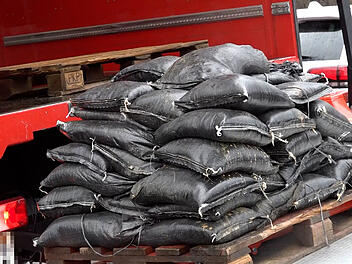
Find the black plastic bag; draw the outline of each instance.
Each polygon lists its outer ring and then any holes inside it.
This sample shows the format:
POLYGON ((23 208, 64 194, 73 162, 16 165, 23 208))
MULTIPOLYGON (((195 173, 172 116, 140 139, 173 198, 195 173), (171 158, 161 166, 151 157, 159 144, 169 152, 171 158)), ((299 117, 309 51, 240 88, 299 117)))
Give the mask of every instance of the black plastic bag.
POLYGON ((51 150, 47 150, 46 154, 48 158, 62 162, 68 162, 79 163, 88 167, 89 169, 101 174, 112 171, 112 167, 104 156, 97 152, 95 152, 91 145, 89 145, 82 143, 69 143, 69 144, 62 146, 56 148, 51 150))
POLYGON ((191 138, 185 138, 172 141, 162 147, 155 152, 155 155, 163 161, 191 169, 206 176, 214 176, 233 171, 243 171, 248 173, 265 174, 271 174, 277 172, 278 168, 274 167, 271 163, 269 156, 260 148, 255 146, 243 144, 236 144, 222 143, 205 139, 191 138))
POLYGON ((295 108, 289 109, 282 109, 272 110, 265 113, 259 116, 259 119, 265 123, 269 128, 274 135, 279 138, 284 139, 290 136, 304 131, 310 129, 315 129, 316 125, 314 119, 311 119, 301 111, 295 108))
MULTIPOLYGON (((221 176, 211 180, 195 172, 185 169, 170 167, 163 167, 151 175, 141 180, 134 185, 131 191, 131 198, 133 202, 141 205, 168 204, 173 204, 186 205, 195 212, 199 212, 200 216, 204 212, 224 203, 228 200, 233 199, 239 199, 240 194, 244 194, 261 189, 257 181, 248 175, 237 173, 233 173, 221 176)), ((242 201, 238 201, 239 206, 244 206, 247 201, 244 195, 242 201)))
POLYGON ((280 162, 284 162, 297 161, 297 157, 302 155, 306 153, 310 150, 320 145, 322 141, 321 135, 318 131, 314 130, 309 130, 293 135, 287 138, 287 143, 281 141, 277 142, 274 146, 269 146, 265 147, 266 153, 270 155, 271 158, 280 162))
POLYGON ((176 139, 194 137, 208 139, 223 142, 231 142, 252 144, 259 146, 263 146, 271 143, 272 139, 270 134, 266 125, 261 122, 258 118, 251 114, 243 111, 224 109, 202 109, 189 112, 162 126, 155 132, 155 140, 157 144, 162 145, 176 139))
POLYGON ((125 108, 121 109, 124 113, 134 120, 143 125, 153 129, 156 129, 162 125, 178 117, 184 113, 184 109, 175 105, 174 101, 177 101, 188 92, 180 89, 168 89, 166 90, 161 90, 153 91, 149 93, 143 95, 136 99, 132 104, 125 108))
POLYGON ((142 229, 143 221, 137 218, 130 218, 122 215, 109 212, 99 212, 85 215, 75 215, 65 216, 55 220, 49 226, 39 238, 36 242, 39 246, 46 247, 85 247, 89 246, 86 241, 92 246, 111 248, 125 246, 131 244, 134 240, 138 242, 136 238, 142 229))
POLYGON ((214 78, 199 84, 182 97, 176 104, 189 110, 219 107, 246 111, 257 114, 273 109, 284 108, 282 109, 294 107, 294 104, 287 95, 274 86, 265 82, 259 80, 253 77, 239 74, 233 74, 231 75, 225 75, 214 78))
POLYGON ((278 71, 276 72, 272 72, 268 73, 251 75, 251 76, 260 80, 263 81, 267 82, 273 85, 276 85, 288 82, 291 82, 298 81, 298 79, 294 77, 284 73, 278 71))
POLYGON ((319 200, 322 201, 328 198, 334 194, 340 192, 344 192, 344 183, 335 179, 335 178, 325 176, 317 174, 306 174, 302 176, 302 182, 303 186, 300 194, 294 204, 295 209, 300 209, 320 203, 319 200))
POLYGON ((120 81, 126 81, 147 82, 153 82, 157 80, 171 67, 173 63, 180 58, 176 56, 162 56, 145 62, 138 63, 125 68, 120 71, 112 78, 111 82, 120 81))
POLYGON ((41 187, 49 188, 53 188, 63 186, 73 185, 82 186, 93 191, 98 194, 106 196, 114 196, 119 194, 123 194, 129 192, 135 182, 127 178, 122 176, 115 173, 110 173, 100 174, 89 169, 89 168, 82 165, 67 162, 67 163, 62 164, 53 170, 45 179, 41 181, 41 187))
POLYGON ((58 120, 57 125, 61 132, 67 136, 72 140, 76 142, 81 142, 89 144, 96 142, 106 145, 123 149, 140 158, 146 160, 151 160, 154 145, 153 142, 153 135, 149 132, 141 129, 134 125, 123 122, 92 120, 84 120, 82 121, 76 121, 64 123, 58 120))
POLYGON ((54 189, 42 198, 37 202, 39 211, 46 217, 55 218, 60 217, 66 215, 86 213, 92 212, 97 206, 95 195, 92 191, 80 186, 68 186, 64 187, 59 187, 54 189))
POLYGON ((305 82, 288 82, 290 83, 285 83, 278 85, 277 86, 277 87, 288 95, 294 103, 299 104, 303 104, 314 101, 332 92, 333 90, 331 87, 323 83, 305 82))
POLYGON ((138 158, 132 155, 128 152, 121 149, 99 144, 94 142, 93 147, 95 151, 100 153, 108 160, 114 171, 125 176, 129 179, 134 180, 138 180, 152 174, 158 168, 163 164, 152 161, 145 161, 138 158))
POLYGON ((332 177, 336 179, 345 183, 349 181, 352 175, 351 176, 352 170, 352 159, 341 159, 334 163, 329 164, 318 170, 315 173, 327 176, 328 177, 332 177))
POLYGON ((98 111, 95 109, 83 109, 76 107, 72 107, 70 110, 70 116, 74 116, 80 118, 84 120, 103 120, 116 121, 130 123, 137 126, 141 129, 145 130, 149 130, 150 129, 129 118, 123 113, 112 111, 98 111))
POLYGON ((317 128, 323 136, 329 136, 334 138, 340 141, 352 141, 352 125, 344 115, 339 112, 332 106, 328 103, 322 100, 318 100, 309 104, 309 110, 312 118, 314 118, 316 122, 317 128))
POLYGON ((160 89, 169 88, 190 88, 204 81, 218 76, 235 73, 248 74, 252 74, 269 72, 270 65, 265 55, 261 51, 254 49, 250 46, 246 45, 240 46, 234 44, 229 43, 221 45, 205 48, 193 51, 183 56, 173 64, 165 74, 155 83, 152 85, 160 89))
POLYGON ((117 110, 122 106, 127 105, 140 96, 146 93, 153 91, 152 87, 146 83, 127 81, 120 81, 122 82, 105 83, 93 88, 88 90, 81 94, 71 99, 72 104, 79 107, 88 109, 117 110))

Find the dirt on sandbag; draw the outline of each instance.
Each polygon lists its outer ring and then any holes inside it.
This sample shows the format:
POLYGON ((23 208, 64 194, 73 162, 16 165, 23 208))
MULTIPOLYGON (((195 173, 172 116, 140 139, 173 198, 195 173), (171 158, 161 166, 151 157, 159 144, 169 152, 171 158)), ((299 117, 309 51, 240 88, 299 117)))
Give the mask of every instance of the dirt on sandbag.
POLYGON ((40 247, 88 247, 87 240, 91 246, 111 248, 125 246, 132 243, 136 238, 140 232, 144 223, 140 218, 133 218, 105 211, 84 215, 80 214, 61 217, 52 222, 36 242, 40 247))
POLYGON ((246 74, 264 73, 269 72, 270 63, 268 61, 264 53, 247 45, 243 45, 241 46, 230 43, 226 43, 226 44, 205 48, 193 51, 183 56, 173 64, 165 74, 157 81, 152 85, 158 89, 173 88, 188 89, 204 81, 218 76, 235 73, 246 74))
POLYGON ((317 174, 309 173, 311 174, 304 174, 301 179, 303 185, 302 190, 294 204, 295 209, 300 209, 308 207, 314 205, 318 204, 320 199, 321 202, 333 195, 336 197, 338 192, 344 191, 344 184, 340 181, 334 178, 321 175, 317 174))
POLYGON ((114 121, 130 123, 137 126, 141 129, 145 130, 149 130, 150 129, 129 118, 123 113, 118 112, 114 111, 97 111, 94 109, 84 109, 76 107, 72 107, 70 110, 70 116, 74 116, 80 118, 84 120, 103 120, 114 121))
POLYGON ((162 126, 155 132, 155 140, 157 144, 162 145, 175 139, 195 137, 213 140, 223 142, 231 142, 252 144, 259 146, 263 146, 271 143, 272 138, 266 125, 261 122, 258 118, 251 114, 243 111, 224 109, 202 109, 189 112, 162 126))
POLYGON ((276 86, 278 87, 278 88, 287 94, 294 103, 299 104, 303 104, 314 101, 332 92, 333 90, 331 87, 323 83, 305 82, 290 82, 288 83, 284 83, 276 86))
POLYGON ((149 92, 153 91, 153 88, 149 84, 140 82, 124 81, 120 81, 122 82, 105 83, 88 90, 83 93, 78 95, 71 99, 72 105, 77 106, 81 108, 88 109, 100 109, 105 111, 110 109, 111 110, 119 110, 120 107, 133 102, 137 98, 142 95, 149 92))
POLYGON ((163 165, 157 162, 151 161, 145 161, 138 158, 132 155, 128 152, 121 149, 100 144, 94 142, 93 145, 94 151, 100 153, 106 159, 107 159, 110 165, 114 171, 124 176, 129 179, 134 180, 139 180, 147 176, 152 174, 157 169, 163 165))
POLYGON ((301 156, 309 151, 313 148, 317 147, 321 144, 322 140, 321 134, 315 130, 308 130, 303 132, 293 135, 287 138, 287 143, 280 141, 273 146, 270 145, 265 148, 266 153, 273 159, 279 162, 285 163, 292 161, 297 161, 297 157, 301 156))
POLYGON ((311 129, 315 129, 316 127, 315 121, 296 108, 289 109, 277 109, 269 111, 259 116, 259 119, 263 122, 268 126, 270 131, 277 137, 283 139, 298 133, 311 129))
POLYGON ((328 103, 322 100, 318 100, 309 104, 309 111, 312 119, 314 118, 318 129, 322 135, 327 137, 329 136, 334 138, 340 141, 352 141, 352 125, 344 115, 339 112, 332 106, 328 103))
POLYGON ((106 196, 113 196, 129 192, 135 182, 126 177, 119 175, 115 173, 103 173, 101 174, 91 170, 87 167, 83 165, 72 163, 66 162, 55 168, 45 179, 40 182, 41 188, 52 188, 73 185, 81 186, 93 191, 98 194, 106 196))
POLYGON ((261 148, 254 146, 245 144, 225 143, 196 138, 185 138, 172 141, 155 151, 155 156, 166 162, 188 168, 206 176, 215 176, 234 171, 244 171, 248 173, 265 174, 277 173, 278 168, 273 166, 269 157, 261 148))
POLYGON ((224 75, 206 81, 196 86, 182 97, 176 104, 186 109, 191 110, 206 108, 223 108, 239 110, 243 110, 251 113, 258 114, 274 109, 282 109, 294 107, 294 104, 286 94, 274 86, 250 76, 238 74, 234 74, 230 75, 224 75))
POLYGON ((167 122, 171 121, 180 116, 184 113, 184 109, 174 104, 174 102, 178 100, 185 95, 187 91, 179 89, 169 89, 165 90, 161 90, 153 91, 143 95, 138 98, 130 105, 124 108, 120 108, 122 112, 132 119, 143 125, 152 129, 156 129, 167 122))
POLYGON ((91 170, 101 174, 112 171, 112 167, 108 161, 104 156, 99 153, 93 151, 92 146, 84 143, 69 143, 69 144, 62 146, 56 148, 51 150, 47 150, 46 156, 51 159, 61 162, 68 162, 79 163, 86 166, 91 170))
POLYGON ((171 67, 173 63, 180 58, 176 56, 163 56, 144 62, 138 63, 127 67, 118 72, 111 80, 112 82, 121 81, 149 82, 153 82, 157 80, 171 67))
POLYGON ((57 126, 64 135, 76 142, 81 142, 89 144, 95 142, 106 145, 123 149, 129 152, 135 156, 148 161, 152 158, 154 144, 153 143, 154 139, 152 133, 141 129, 134 125, 123 122, 106 121, 96 120, 85 120, 81 121, 74 121, 65 123, 60 121, 57 122, 57 126))
POLYGON ((66 186, 56 188, 51 191, 46 195, 40 199, 37 203, 40 213, 47 217, 54 218, 60 217, 66 215, 87 213, 91 212, 96 209, 97 203, 94 192, 83 187, 79 186, 66 186))

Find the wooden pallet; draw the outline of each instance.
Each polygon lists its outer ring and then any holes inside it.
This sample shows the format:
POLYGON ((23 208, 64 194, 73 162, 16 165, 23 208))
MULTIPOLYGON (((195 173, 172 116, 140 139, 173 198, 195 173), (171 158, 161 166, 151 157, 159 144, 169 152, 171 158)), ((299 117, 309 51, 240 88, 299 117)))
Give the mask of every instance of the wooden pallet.
MULTIPOLYGON (((343 201, 329 200, 323 203, 322 208, 326 233, 324 233, 321 219, 320 206, 315 206, 286 215, 278 219, 273 223, 273 227, 268 226, 261 230, 251 232, 231 242, 219 245, 213 245, 189 247, 184 245, 174 246, 166 246, 154 248, 149 246, 130 247, 122 251, 115 256, 111 257, 101 257, 97 255, 89 248, 45 248, 45 256, 48 264, 71 263, 91 263, 91 261, 99 261, 102 263, 112 262, 116 264, 177 263, 230 264, 271 263, 269 264, 290 263, 324 246, 326 236, 330 243, 352 232, 352 217, 350 213, 352 206, 352 191, 348 191, 342 200, 343 201)), ((108 255, 122 249, 118 248, 114 249, 94 248, 101 254, 108 255)))
POLYGON ((0 100, 6 99, 14 95, 48 88, 48 96, 55 96, 69 94, 88 89, 84 84, 105 80, 110 77, 104 76, 102 64, 111 63, 119 64, 121 69, 134 64, 161 56, 165 53, 174 52, 178 52, 181 56, 193 50, 209 46, 207 40, 198 41, 181 43, 174 43, 165 45, 144 47, 117 51, 106 52, 67 58, 16 65, 0 68, 0 100))

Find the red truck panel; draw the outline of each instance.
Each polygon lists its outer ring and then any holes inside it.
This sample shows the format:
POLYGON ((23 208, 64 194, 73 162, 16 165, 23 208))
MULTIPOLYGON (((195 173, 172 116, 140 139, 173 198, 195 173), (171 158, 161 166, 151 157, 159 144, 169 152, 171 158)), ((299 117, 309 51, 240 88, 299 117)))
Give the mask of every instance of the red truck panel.
POLYGON ((208 39, 211 46, 228 42, 239 44, 250 44, 259 49, 263 50, 269 58, 297 56, 297 49, 292 6, 292 0, 288 1, 256 0, 249 1, 243 0, 223 0, 219 1, 207 0, 147 0, 143 1, 91 0, 81 1, 59 0, 40 0, 35 1, 19 0, 15 1, 3 1, 0 11, 0 66, 4 66, 100 52, 114 50, 171 43, 208 39), (11 46, 4 46, 3 37, 15 36, 23 34, 45 32, 56 30, 61 30, 114 23, 197 13, 216 10, 220 10, 262 5, 263 16, 236 19, 232 20, 170 27, 129 32, 77 38, 11 46), (272 3, 280 2, 291 4, 291 14, 272 15, 272 3))

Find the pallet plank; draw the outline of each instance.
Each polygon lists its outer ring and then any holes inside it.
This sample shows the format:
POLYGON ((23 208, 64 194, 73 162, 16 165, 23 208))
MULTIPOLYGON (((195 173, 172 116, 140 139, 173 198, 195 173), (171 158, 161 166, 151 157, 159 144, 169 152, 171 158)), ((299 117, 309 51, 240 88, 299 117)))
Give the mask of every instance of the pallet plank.
POLYGON ((145 256, 151 254, 153 251, 154 253, 154 248, 150 246, 141 246, 137 247, 131 246, 125 249, 121 248, 114 248, 113 250, 114 254, 116 251, 121 251, 116 255, 119 256, 145 256))
POLYGON ((185 245, 176 245, 172 246, 162 246, 155 249, 156 255, 161 256, 178 256, 184 254, 189 251, 189 246, 185 245))

